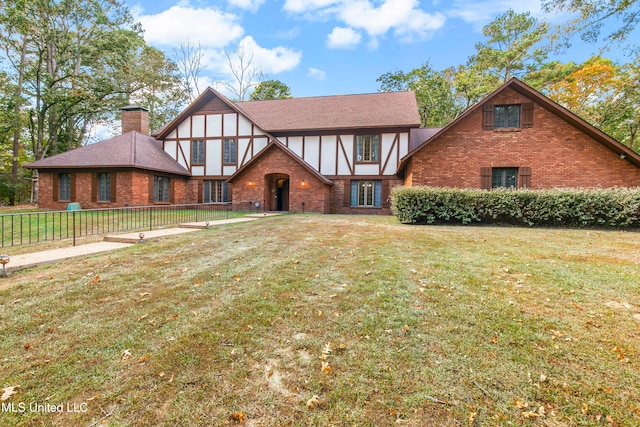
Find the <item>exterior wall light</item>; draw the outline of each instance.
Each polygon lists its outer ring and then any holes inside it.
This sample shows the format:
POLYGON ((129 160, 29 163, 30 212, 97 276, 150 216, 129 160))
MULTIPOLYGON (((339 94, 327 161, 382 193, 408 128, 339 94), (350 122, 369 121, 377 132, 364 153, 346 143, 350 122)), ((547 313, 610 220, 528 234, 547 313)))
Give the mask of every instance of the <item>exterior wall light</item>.
POLYGON ((304 187, 306 184, 305 180, 303 179, 301 183, 302 186, 304 187))
POLYGON ((249 186, 253 186, 253 181, 251 180, 249 180, 248 184, 249 186))
POLYGON ((139 239, 138 243, 144 243, 144 240, 145 234, 141 232, 139 234, 139 239))
POLYGON ((627 156, 623 153, 622 152, 619 156, 621 160, 624 160, 626 157, 627 156))
POLYGON ((2 270, 0 270, 0 277, 8 277, 6 269, 6 264, 8 264, 10 260, 10 258, 8 255, 4 254, 3 254, 1 255, 0 256, 0 264, 2 264, 2 270))

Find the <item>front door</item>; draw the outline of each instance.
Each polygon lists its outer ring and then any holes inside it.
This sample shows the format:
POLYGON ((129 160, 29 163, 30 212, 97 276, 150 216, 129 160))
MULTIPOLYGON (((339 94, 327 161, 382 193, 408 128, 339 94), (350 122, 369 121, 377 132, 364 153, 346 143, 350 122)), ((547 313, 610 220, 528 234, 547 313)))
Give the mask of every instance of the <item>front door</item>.
POLYGON ((283 178, 276 181, 276 211, 289 211, 289 179, 283 178))
POLYGON ((290 179, 288 174, 270 174, 265 176, 266 204, 266 210, 273 211, 289 211, 289 201, 290 179))

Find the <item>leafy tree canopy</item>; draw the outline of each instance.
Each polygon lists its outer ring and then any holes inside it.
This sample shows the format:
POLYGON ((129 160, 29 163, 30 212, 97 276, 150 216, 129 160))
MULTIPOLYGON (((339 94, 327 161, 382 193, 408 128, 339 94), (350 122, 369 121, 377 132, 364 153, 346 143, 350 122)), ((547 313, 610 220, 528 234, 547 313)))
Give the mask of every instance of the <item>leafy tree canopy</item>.
POLYGON ((290 87, 284 83, 278 80, 266 80, 256 85, 252 93, 250 94, 249 99, 254 101, 261 100, 283 99, 292 98, 290 87))

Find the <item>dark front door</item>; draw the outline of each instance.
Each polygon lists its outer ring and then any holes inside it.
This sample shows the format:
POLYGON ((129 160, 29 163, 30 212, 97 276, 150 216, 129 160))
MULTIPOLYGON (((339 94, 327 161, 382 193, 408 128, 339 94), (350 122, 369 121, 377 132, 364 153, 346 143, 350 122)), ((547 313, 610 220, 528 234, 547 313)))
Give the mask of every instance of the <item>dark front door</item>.
POLYGON ((289 211, 289 179, 283 179, 285 178, 276 180, 276 211, 289 211))

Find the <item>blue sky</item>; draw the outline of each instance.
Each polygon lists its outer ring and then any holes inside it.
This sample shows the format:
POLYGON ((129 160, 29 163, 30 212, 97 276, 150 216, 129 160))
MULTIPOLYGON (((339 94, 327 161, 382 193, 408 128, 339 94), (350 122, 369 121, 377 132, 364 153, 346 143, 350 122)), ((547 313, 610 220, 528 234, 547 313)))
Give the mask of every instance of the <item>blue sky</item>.
MULTIPOLYGON (((136 18, 144 26, 146 42, 173 56, 184 40, 199 44, 206 52, 200 90, 210 85, 220 90, 215 81, 230 79, 223 50, 234 51, 240 42, 253 54, 253 62, 261 67, 268 78, 280 80, 288 85, 295 97, 377 92, 380 86, 376 79, 384 73, 417 68, 428 61, 435 70, 462 64, 475 52, 474 45, 483 40, 482 27, 510 8, 518 12, 528 12, 553 24, 561 23, 567 16, 543 14, 539 1, 489 0, 435 0, 429 1, 407 0, 125 0, 136 18)), ((561 55, 554 55, 554 59, 581 62, 597 52, 598 46, 585 44, 576 40, 572 48, 561 55)), ((611 52, 608 57, 623 59, 618 52, 611 52)))

